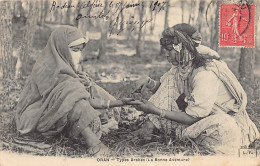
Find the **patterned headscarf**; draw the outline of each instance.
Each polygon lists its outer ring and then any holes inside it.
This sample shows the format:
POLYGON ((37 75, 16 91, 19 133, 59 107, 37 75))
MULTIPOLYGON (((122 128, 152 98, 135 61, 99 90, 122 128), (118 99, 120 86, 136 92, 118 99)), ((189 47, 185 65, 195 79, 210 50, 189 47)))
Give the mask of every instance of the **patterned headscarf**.
POLYGON ((196 35, 197 36, 193 36, 191 35, 196 34, 197 30, 197 29, 192 26, 188 24, 182 24, 178 24, 172 27, 170 27, 164 30, 162 34, 163 36, 164 37, 160 39, 160 44, 165 48, 168 44, 168 49, 171 45, 173 47, 170 49, 174 49, 180 53, 179 56, 176 57, 178 62, 182 65, 186 66, 189 62, 193 60, 195 56, 198 56, 198 53, 195 46, 196 46, 197 41, 201 41, 201 36, 199 39, 200 34, 196 35))
MULTIPOLYGON (((168 28, 164 30, 162 34, 163 36, 164 37, 160 39, 160 44, 164 47, 168 49, 174 49, 181 53, 176 57, 177 59, 176 60, 183 66, 188 65, 190 61, 194 60, 193 61, 195 66, 197 67, 201 66, 201 62, 205 62, 207 59, 210 60, 214 59, 218 60, 222 58, 216 53, 212 54, 206 54, 199 52, 198 53, 198 49, 202 39, 201 35, 196 28, 188 24, 184 23, 181 24, 178 24, 168 28)), ((214 51, 210 49, 209 49, 212 53, 214 51)))

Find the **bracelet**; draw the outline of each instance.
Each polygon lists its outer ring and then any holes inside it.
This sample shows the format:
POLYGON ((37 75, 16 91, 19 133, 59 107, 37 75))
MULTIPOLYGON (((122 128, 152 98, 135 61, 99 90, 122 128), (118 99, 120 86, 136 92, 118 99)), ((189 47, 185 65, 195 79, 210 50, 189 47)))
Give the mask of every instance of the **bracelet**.
POLYGON ((164 118, 166 114, 166 111, 162 109, 161 108, 160 117, 160 118, 164 118))
POLYGON ((108 100, 107 103, 107 108, 108 110, 110 106, 110 102, 112 101, 108 100))
POLYGON ((164 118, 166 115, 166 111, 164 109, 163 112, 162 118, 164 118))

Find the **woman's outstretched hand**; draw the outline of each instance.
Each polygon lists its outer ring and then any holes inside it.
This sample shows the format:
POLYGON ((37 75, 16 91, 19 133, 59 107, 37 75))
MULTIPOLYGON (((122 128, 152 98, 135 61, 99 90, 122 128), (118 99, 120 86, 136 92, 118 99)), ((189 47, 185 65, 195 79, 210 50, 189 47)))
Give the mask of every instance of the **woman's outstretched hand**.
POLYGON ((124 98, 120 99, 124 105, 131 105, 131 101, 132 102, 136 100, 132 98, 124 98))
POLYGON ((143 93, 149 81, 150 77, 146 76, 142 78, 141 78, 135 82, 135 88, 132 93, 143 93))
POLYGON ((157 114, 158 110, 158 109, 154 104, 149 101, 142 99, 144 100, 136 100, 131 102, 130 104, 134 106, 132 107, 135 107, 137 110, 142 111, 148 114, 157 114))

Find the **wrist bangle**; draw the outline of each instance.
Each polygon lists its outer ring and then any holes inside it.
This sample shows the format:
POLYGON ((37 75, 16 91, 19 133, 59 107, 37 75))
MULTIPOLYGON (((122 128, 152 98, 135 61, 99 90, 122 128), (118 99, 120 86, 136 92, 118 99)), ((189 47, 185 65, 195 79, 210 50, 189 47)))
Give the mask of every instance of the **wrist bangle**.
POLYGON ((165 110, 161 109, 160 116, 160 118, 164 118, 166 114, 165 110))
POLYGON ((112 101, 108 100, 107 103, 107 108, 108 110, 110 106, 110 102, 112 101))
POLYGON ((166 116, 166 112, 167 111, 163 110, 163 114, 162 117, 164 118, 166 116))

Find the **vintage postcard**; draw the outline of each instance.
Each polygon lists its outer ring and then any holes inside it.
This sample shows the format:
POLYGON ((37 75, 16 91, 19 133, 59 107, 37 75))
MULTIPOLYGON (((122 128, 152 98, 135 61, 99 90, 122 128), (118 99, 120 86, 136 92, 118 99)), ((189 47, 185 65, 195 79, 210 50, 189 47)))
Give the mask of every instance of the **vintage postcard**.
POLYGON ((36 0, 0 0, 0 49, 0 145, 0 166, 27 165, 111 165, 214 165, 255 166, 260 164, 260 37, 259 0, 36 0))

